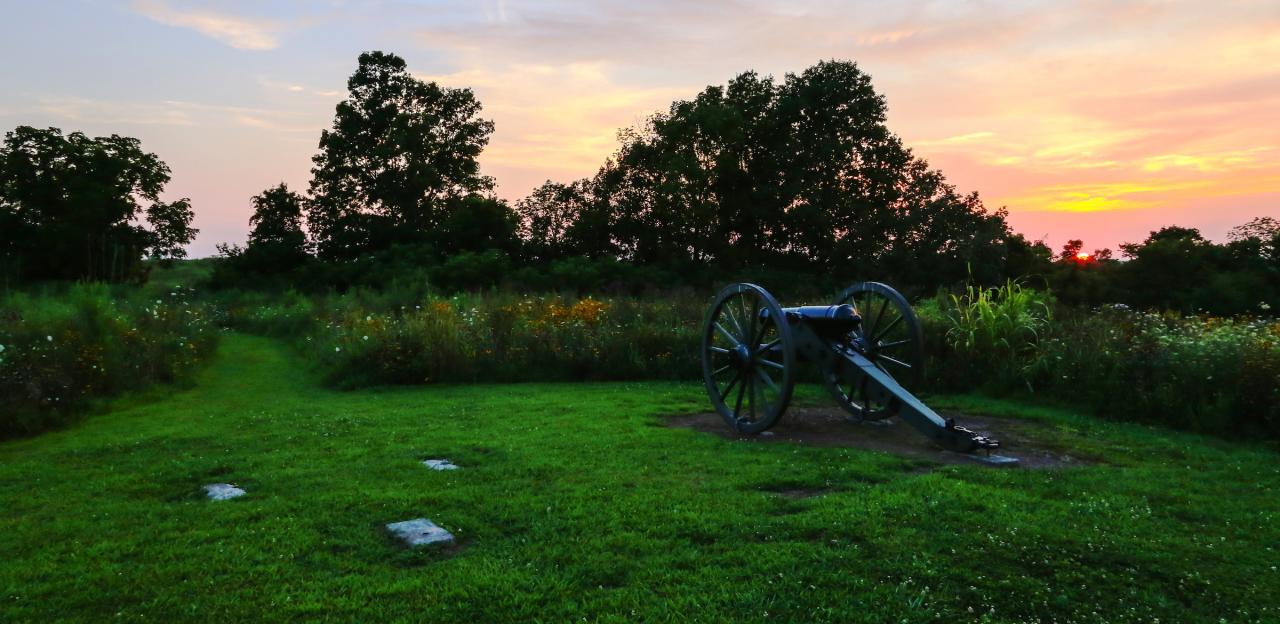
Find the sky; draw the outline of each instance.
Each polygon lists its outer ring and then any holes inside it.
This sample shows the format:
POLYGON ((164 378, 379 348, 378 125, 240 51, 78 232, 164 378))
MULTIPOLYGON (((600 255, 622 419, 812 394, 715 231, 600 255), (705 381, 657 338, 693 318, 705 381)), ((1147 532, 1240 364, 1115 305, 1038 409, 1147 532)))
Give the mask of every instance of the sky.
POLYGON ((496 129, 481 159, 482 172, 497 179, 497 194, 513 203, 547 179, 565 182, 592 175, 617 146, 617 131, 747 70, 782 78, 824 59, 855 60, 888 101, 888 127, 963 192, 978 191, 989 208, 1007 207, 1013 229, 1058 248, 1069 238, 1084 239, 1086 250, 1136 242, 1165 224, 1197 227, 1210 239, 1224 240, 1230 228, 1258 216, 1280 217, 1280 2, 1197 1, 947 2, 604 0, 593 2, 298 0, 263 2, 156 0, 0 0, 0 130, 26 125, 137 137, 173 169, 164 198, 191 197, 200 234, 189 250, 194 257, 212 255, 219 242, 242 242, 248 233, 249 197, 281 181, 305 191, 320 132, 328 127, 361 51, 396 52, 422 79, 473 89, 496 129))

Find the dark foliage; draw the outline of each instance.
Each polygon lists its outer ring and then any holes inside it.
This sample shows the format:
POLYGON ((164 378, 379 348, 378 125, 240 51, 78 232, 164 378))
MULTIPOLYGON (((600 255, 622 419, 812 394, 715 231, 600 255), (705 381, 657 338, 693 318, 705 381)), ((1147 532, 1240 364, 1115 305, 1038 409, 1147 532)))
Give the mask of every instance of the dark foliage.
POLYGON ((1227 243, 1217 244, 1204 238, 1197 229, 1171 226, 1154 231, 1142 242, 1121 245, 1121 253, 1128 261, 1113 260, 1110 250, 1104 249, 1085 254, 1082 241, 1070 241, 1046 271, 1048 282, 1062 302, 1094 306, 1106 303, 1122 303, 1139 308, 1172 310, 1186 313, 1203 312, 1220 315, 1257 314, 1276 310, 1280 303, 1280 229, 1274 219, 1261 217, 1234 229, 1227 243))
POLYGON ((642 266, 704 265, 726 275, 768 268, 810 272, 836 271, 872 275, 925 287, 962 281, 970 273, 991 281, 1004 275, 1010 258, 1025 254, 1026 242, 1009 231, 1002 211, 988 212, 975 194, 961 195, 885 127, 885 100, 873 90, 869 77, 851 62, 823 62, 776 85, 773 79, 746 72, 723 86, 709 87, 691 101, 679 101, 641 126, 622 132, 623 145, 594 178, 566 185, 549 182, 517 205, 531 257, 542 260, 575 256, 616 257, 642 266))
POLYGON ((122 281, 145 276, 143 257, 184 258, 184 247, 198 231, 191 227, 193 213, 187 198, 165 203, 158 198, 169 178, 169 168, 154 154, 143 152, 137 139, 115 135, 91 138, 77 131, 64 136, 61 129, 21 126, 6 134, 0 156, 0 276, 20 281, 77 279, 122 281))
POLYGON ((348 260, 398 244, 441 241, 443 224, 470 226, 486 221, 502 223, 503 217, 494 217, 496 201, 477 197, 492 191, 493 180, 480 175, 477 159, 493 130, 493 123, 479 118, 480 104, 469 89, 448 89, 413 77, 400 57, 380 51, 361 54, 358 68, 348 81, 349 97, 338 104, 332 128, 322 133, 313 171, 306 219, 318 256, 324 260, 348 260), (475 207, 486 213, 477 219, 459 213, 475 207))

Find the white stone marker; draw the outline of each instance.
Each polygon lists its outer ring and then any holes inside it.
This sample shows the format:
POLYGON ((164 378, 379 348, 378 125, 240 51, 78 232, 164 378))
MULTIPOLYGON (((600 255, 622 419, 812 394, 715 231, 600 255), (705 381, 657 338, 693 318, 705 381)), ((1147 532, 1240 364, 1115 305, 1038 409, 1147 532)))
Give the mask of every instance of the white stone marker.
POLYGON ((227 500, 239 497, 245 495, 246 491, 231 484, 223 483, 204 485, 203 487, 210 500, 219 501, 227 500))
POLYGON ((401 522, 387 524, 386 528, 407 544, 412 547, 437 543, 451 543, 454 539, 454 535, 425 517, 401 522))
POLYGON ((454 464, 450 460, 444 459, 429 459, 422 462, 426 467, 435 470, 454 470, 460 467, 454 464))

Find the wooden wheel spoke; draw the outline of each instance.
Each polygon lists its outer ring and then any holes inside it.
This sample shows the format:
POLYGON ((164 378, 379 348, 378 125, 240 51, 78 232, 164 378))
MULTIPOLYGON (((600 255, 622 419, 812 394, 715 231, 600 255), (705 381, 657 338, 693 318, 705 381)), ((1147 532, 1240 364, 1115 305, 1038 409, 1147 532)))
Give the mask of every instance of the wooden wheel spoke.
MULTIPOLYGON (((870 329, 865 333, 874 337, 883 317, 885 311, 889 304, 889 300, 886 298, 882 300, 882 304, 870 328, 870 329)), ((872 342, 874 342, 874 338, 873 338, 872 342)))
POLYGON ((723 402, 728 396, 731 391, 741 378, 740 374, 739 376, 734 377, 724 389, 724 390, 720 392, 720 401, 723 402))
POLYGON ((763 364, 779 370, 786 370, 784 365, 762 357, 757 360, 760 364, 763 364))
MULTIPOLYGON (((732 308, 735 306, 725 304, 724 309, 737 332, 737 335, 741 337, 741 341, 747 338, 748 334, 744 332, 742 326, 736 317, 732 308)), ((735 340, 735 344, 737 344, 739 340, 735 340)))
POLYGON ((760 368, 756 368, 755 372, 758 378, 777 394, 781 393, 780 389, 771 377, 760 368))
POLYGON ((740 345, 740 343, 737 338, 736 338, 718 322, 715 322, 714 325, 717 330, 724 336, 736 347, 740 345))
POLYGON ((730 351, 724 348, 715 346, 709 346, 709 350, 716 353, 724 354, 728 354, 730 351))
MULTIPOLYGON (((753 356, 761 356, 768 351, 781 343, 781 339, 779 338, 759 347, 753 354, 753 356)), ((759 339, 763 339, 763 333, 762 331, 759 339)))
POLYGON ((903 320, 904 316, 900 315, 898 317, 881 331, 877 332, 871 340, 873 344, 885 336, 899 323, 903 320))
POLYGON ((909 369, 914 368, 909 364, 901 361, 891 357, 882 354, 877 356, 877 360, 883 360, 896 365, 902 367, 909 369))
MULTIPOLYGON (((741 412, 741 408, 743 397, 743 391, 746 385, 745 381, 744 383, 738 386, 738 391, 734 409, 734 416, 737 417, 741 412)), ((736 381, 741 378, 739 377, 734 379, 736 381)))

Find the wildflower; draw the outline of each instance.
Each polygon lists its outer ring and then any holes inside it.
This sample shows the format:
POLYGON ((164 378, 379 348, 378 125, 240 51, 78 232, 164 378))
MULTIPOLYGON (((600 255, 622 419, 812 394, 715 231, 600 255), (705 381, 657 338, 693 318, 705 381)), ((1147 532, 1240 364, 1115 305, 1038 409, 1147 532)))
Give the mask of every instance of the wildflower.
POLYGON ((362 338, 362 340, 366 341, 370 338, 366 335, 365 334, 362 338))
POLYGON ((341 347, 339 346, 335 346, 335 352, 339 352, 341 351, 341 347))
POLYGON ((0 344, 0 353, 2 353, 5 349, 4 345, 0 344))
POLYGON ((51 335, 47 335, 46 338, 48 342, 52 342, 53 341, 53 337, 51 335))

